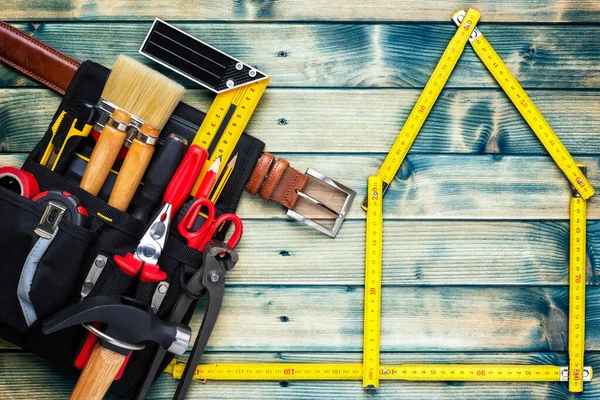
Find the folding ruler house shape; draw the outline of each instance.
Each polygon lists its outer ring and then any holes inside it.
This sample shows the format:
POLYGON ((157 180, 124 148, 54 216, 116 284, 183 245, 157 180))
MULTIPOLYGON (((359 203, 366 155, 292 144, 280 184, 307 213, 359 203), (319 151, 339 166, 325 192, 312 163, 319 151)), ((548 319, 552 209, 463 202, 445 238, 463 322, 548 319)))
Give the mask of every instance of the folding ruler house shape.
MULTIPOLYGON (((577 164, 512 74, 476 26, 480 16, 477 10, 471 9, 467 12, 461 10, 452 17, 458 29, 445 51, 405 123, 376 177, 369 178, 367 196, 362 206, 367 212, 367 228, 363 364, 222 364, 200 365, 196 370, 196 379, 216 380, 363 380, 363 386, 378 387, 379 379, 392 380, 443 381, 510 381, 535 382, 568 381, 570 392, 583 392, 583 382, 592 380, 592 369, 584 366, 586 239, 586 200, 595 193, 585 175, 584 168, 577 164), (547 365, 455 364, 407 364, 395 366, 383 366, 379 364, 382 228, 382 196, 392 181, 466 45, 468 40, 477 54, 529 125, 573 187, 570 211, 569 352, 569 367, 547 365)), ((176 377, 182 376, 183 364, 171 364, 168 369, 176 377)))

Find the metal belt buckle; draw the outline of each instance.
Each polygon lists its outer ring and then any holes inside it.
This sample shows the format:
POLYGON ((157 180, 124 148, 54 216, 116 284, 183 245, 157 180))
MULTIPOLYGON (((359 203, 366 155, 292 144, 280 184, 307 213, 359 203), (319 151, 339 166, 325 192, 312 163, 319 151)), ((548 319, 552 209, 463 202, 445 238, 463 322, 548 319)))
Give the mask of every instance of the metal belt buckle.
POLYGON ((292 209, 288 209, 287 214, 290 217, 319 231, 331 237, 335 237, 339 230, 354 199, 356 192, 349 188, 331 179, 316 171, 309 168, 304 174, 317 180, 346 195, 343 205, 339 211, 335 210, 314 197, 298 190, 297 193, 299 197, 306 200, 336 216, 335 220, 331 227, 326 226, 297 212, 292 209))

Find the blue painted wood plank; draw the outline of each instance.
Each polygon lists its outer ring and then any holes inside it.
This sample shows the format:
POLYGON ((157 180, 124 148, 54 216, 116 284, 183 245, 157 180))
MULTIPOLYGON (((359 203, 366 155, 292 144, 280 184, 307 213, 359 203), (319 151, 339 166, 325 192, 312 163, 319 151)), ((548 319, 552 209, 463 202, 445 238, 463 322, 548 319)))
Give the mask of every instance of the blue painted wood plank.
MULTIPOLYGON (((458 9, 465 8, 470 4, 455 0, 448 1, 436 0, 421 4, 405 0, 386 0, 374 2, 366 2, 358 0, 347 0, 343 7, 339 7, 337 2, 329 0, 313 0, 302 2, 291 0, 280 0, 259 2, 251 0, 229 0, 218 2, 171 2, 167 8, 161 0, 145 0, 143 5, 133 0, 124 0, 108 5, 99 0, 55 0, 51 1, 29 0, 22 1, 8 0, 3 9, 3 19, 55 19, 106 20, 149 20, 158 15, 165 19, 186 20, 259 20, 263 21, 284 20, 361 21, 370 20, 395 21, 399 20, 420 21, 444 21, 458 9)), ((509 0, 499 3, 492 0, 480 0, 473 4, 483 12, 485 21, 505 22, 520 21, 551 22, 600 22, 600 9, 594 0, 531 0, 525 3, 518 0, 509 0)))
MULTIPOLYGON (((388 152, 421 91, 414 89, 291 89, 269 88, 252 118, 247 130, 266 143, 268 151, 276 153, 288 152, 307 153, 313 152, 374 154, 388 152)), ((474 154, 509 154, 546 155, 546 151, 509 100, 501 90, 485 90, 447 89, 442 94, 411 149, 411 153, 474 154)), ((571 153, 575 155, 600 155, 600 107, 600 91, 544 91, 533 90, 530 95, 571 153)), ((29 152, 42 137, 60 101, 60 96, 48 90, 30 88, 26 90, 0 89, 0 152, 29 152)), ((184 100, 201 110, 207 110, 214 97, 203 90, 188 90, 184 100)))
MULTIPOLYGON (((382 330, 381 347, 384 352, 401 352, 420 351, 443 352, 453 351, 470 352, 493 351, 566 351, 567 332, 568 292, 566 287, 507 288, 490 286, 470 287, 437 286, 415 287, 384 286, 382 290, 382 330)), ((223 309, 207 348, 212 351, 325 351, 362 352, 363 310, 363 286, 276 286, 227 286, 223 309)), ((600 287, 588 287, 586 309, 587 332, 586 345, 587 350, 600 350, 600 287)), ((195 329, 199 326, 203 308, 201 304, 190 325, 195 329)), ((318 281, 318 270, 313 273, 314 279, 318 281)))
MULTIPOLYGON (((390 87, 419 88, 424 86, 456 29, 449 19, 443 24, 238 24, 174 23, 187 32, 255 66, 272 76, 271 87, 390 87)), ((600 25, 488 25, 482 24, 481 29, 522 85, 527 88, 600 89, 600 73, 597 68, 600 58, 600 44, 596 39, 600 33, 600 25)), ((139 56, 137 52, 150 27, 150 23, 48 23, 18 24, 17 26, 37 38, 79 60, 90 59, 110 67, 119 53, 139 56)), ((471 48, 467 46, 448 83, 448 87, 460 88, 471 87, 497 88, 497 84, 471 48)), ((0 70, 0 83, 4 86, 25 84, 25 79, 3 66, 0 70)), ((188 81, 180 80, 187 86, 198 87, 188 81)), ((144 61, 157 67, 156 63, 144 61)))

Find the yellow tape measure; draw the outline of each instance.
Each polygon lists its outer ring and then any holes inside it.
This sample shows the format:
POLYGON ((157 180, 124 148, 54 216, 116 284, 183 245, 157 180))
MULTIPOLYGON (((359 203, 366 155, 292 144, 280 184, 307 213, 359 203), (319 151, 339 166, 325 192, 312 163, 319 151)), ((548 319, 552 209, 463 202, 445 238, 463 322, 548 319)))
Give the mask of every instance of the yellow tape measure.
MULTIPOLYGON (((475 29, 469 40, 475 52, 499 84, 546 149, 557 165, 584 200, 590 198, 595 192, 589 181, 577 166, 576 162, 519 83, 502 60, 479 30, 475 29)), ((452 18, 456 25, 461 23, 464 13, 461 9, 452 18)))
MULTIPOLYGON (((461 55, 472 32, 480 17, 480 13, 474 9, 470 9, 466 17, 449 43, 401 130, 377 174, 384 180, 383 194, 391 183, 419 132, 461 55)), ((367 200, 366 197, 361 206, 365 211, 367 208, 367 200)))
POLYGON ((201 147, 208 149, 214 139, 221 129, 223 131, 218 143, 205 164, 192 191, 194 196, 205 174, 212 163, 221 155, 222 159, 217 178, 222 172, 257 105, 271 78, 267 78, 260 81, 255 82, 218 94, 209 109, 192 143, 201 147), (223 128, 223 122, 227 123, 223 128))
POLYGON ((364 366, 363 377, 363 387, 379 387, 380 337, 381 297, 382 263, 383 201, 383 182, 381 176, 373 176, 368 178, 368 206, 366 222, 366 247, 365 270, 364 306, 363 362, 364 366))
MULTIPOLYGON (((568 372, 566 367, 543 365, 470 364, 469 364, 405 364, 401 365, 388 365, 380 366, 377 370, 379 380, 434 381, 471 381, 504 382, 553 382, 566 381, 568 377, 568 372)), ((232 381, 282 381, 315 380, 355 381, 363 379, 363 364, 313 364, 279 363, 277 364, 213 364, 199 365, 194 374, 194 379, 199 380, 232 381)), ((175 379, 180 379, 186 364, 178 363, 172 363, 165 371, 171 373, 175 379)), ((591 380, 592 374, 591 368, 585 367, 585 381, 591 380)))
MULTIPOLYGON (((568 341, 569 363, 569 392, 583 392, 584 353, 585 349, 585 301, 586 279, 586 201, 574 190, 570 205, 570 250, 569 273, 569 328, 568 341)), ((581 169, 585 176, 585 167, 578 165, 581 169)))

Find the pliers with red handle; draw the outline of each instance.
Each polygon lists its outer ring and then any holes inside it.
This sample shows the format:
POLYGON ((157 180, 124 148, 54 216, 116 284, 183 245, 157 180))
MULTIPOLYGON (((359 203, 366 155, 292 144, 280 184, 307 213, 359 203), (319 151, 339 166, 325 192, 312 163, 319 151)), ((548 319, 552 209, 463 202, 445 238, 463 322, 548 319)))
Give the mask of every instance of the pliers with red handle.
MULTIPOLYGON (((167 279, 167 274, 159 269, 158 260, 164 248, 171 220, 172 206, 170 203, 164 203, 147 230, 138 244, 134 253, 128 253, 124 256, 116 255, 113 258, 115 262, 124 273, 130 276, 136 276, 139 274, 140 281, 144 282, 153 283, 163 281, 167 279)), ((81 369, 85 366, 90 356, 97 339, 98 338, 89 332, 83 346, 75 361, 76 368, 81 369)), ((116 379, 119 379, 127 363, 125 360, 118 374, 116 379)), ((94 323, 95 328, 100 328, 99 324, 94 323)))
POLYGON ((132 276, 140 275, 140 280, 144 282, 154 283, 166 280, 167 276, 165 272, 160 270, 158 262, 167 238, 171 219, 172 207, 171 203, 164 203, 142 238, 139 243, 134 253, 128 253, 124 256, 114 255, 114 261, 125 274, 132 276))

